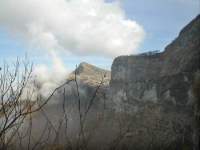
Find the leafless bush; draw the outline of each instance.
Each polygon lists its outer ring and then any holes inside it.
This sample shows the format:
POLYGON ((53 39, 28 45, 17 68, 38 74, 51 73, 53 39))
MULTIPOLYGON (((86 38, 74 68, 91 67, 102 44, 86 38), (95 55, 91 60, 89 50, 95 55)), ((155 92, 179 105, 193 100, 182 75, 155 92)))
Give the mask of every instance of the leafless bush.
POLYGON ((13 66, 9 66, 6 62, 0 71, 0 125, 1 123, 0 130, 0 149, 4 150, 9 148, 10 149, 14 138, 18 135, 20 142, 24 137, 20 136, 19 130, 27 118, 30 120, 30 128, 25 137, 28 137, 29 141, 28 146, 28 150, 30 147, 30 140, 32 128, 31 129, 32 123, 32 114, 41 110, 48 102, 57 90, 72 81, 68 81, 54 90, 48 98, 44 100, 42 100, 40 95, 35 95, 35 91, 29 87, 33 66, 30 62, 26 60, 21 63, 18 59, 13 66))

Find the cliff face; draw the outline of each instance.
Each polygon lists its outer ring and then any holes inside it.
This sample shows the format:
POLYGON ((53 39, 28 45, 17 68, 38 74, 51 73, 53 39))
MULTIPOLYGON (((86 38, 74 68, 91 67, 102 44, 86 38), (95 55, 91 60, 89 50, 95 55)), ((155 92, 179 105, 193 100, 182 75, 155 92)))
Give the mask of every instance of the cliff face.
POLYGON ((187 72, 192 73, 196 72, 196 70, 198 70, 200 66, 200 15, 199 15, 190 23, 184 28, 181 31, 178 37, 170 44, 166 47, 164 52, 162 56, 164 62, 163 67, 161 73, 162 76, 170 75, 187 72))
POLYGON ((192 101, 191 88, 195 72, 200 69, 200 15, 199 15, 181 31, 178 37, 170 44, 165 48, 164 52, 160 53, 154 52, 146 53, 134 56, 123 56, 117 57, 114 61, 112 65, 112 71, 111 76, 110 87, 112 99, 117 105, 121 105, 121 102, 129 104, 126 106, 129 107, 132 103, 133 105, 130 110, 133 111, 137 111, 139 107, 138 103, 142 103, 148 101, 159 104, 165 104, 164 107, 167 108, 167 106, 174 107, 188 108, 192 101))

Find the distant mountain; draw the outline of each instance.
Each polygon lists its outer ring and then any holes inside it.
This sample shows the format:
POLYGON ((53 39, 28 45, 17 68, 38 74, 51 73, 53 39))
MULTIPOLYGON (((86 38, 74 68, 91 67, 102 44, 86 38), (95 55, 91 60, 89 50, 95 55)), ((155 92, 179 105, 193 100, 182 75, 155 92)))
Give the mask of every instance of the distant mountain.
POLYGON ((95 86, 99 84, 103 78, 104 85, 107 86, 109 85, 109 83, 111 76, 111 72, 107 70, 103 69, 100 68, 93 65, 89 64, 85 62, 81 62, 83 63, 80 63, 78 67, 77 67, 75 71, 74 71, 69 75, 68 79, 73 79, 75 76, 75 72, 76 70, 77 79, 84 83, 85 84, 87 84, 91 86, 95 86))

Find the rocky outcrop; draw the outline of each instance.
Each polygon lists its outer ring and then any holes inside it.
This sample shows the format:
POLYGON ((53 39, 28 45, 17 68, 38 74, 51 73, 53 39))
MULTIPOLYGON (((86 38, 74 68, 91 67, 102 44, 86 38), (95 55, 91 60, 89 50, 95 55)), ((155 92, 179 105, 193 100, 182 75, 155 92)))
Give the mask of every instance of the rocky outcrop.
POLYGON ((193 146, 192 138, 195 133, 190 129, 194 129, 193 106, 194 98, 192 92, 192 87, 195 75, 200 69, 200 15, 199 15, 181 31, 177 38, 172 43, 167 46, 163 52, 151 52, 130 56, 120 56, 115 59, 112 65, 110 88, 110 97, 114 104, 114 108, 119 112, 127 112, 130 114, 136 114, 136 119, 134 119, 134 124, 138 126, 133 129, 133 131, 142 130, 144 134, 141 138, 145 139, 146 135, 150 136, 151 138, 156 135, 155 139, 157 143, 157 147, 163 141, 170 143, 174 143, 175 149, 181 149, 186 145, 191 150, 193 146), (152 131, 152 135, 145 131, 152 131))
POLYGON ((75 71, 76 71, 77 78, 84 83, 89 85, 90 86, 94 86, 98 85, 101 81, 102 79, 104 82, 104 86, 108 86, 109 84, 110 79, 111 75, 111 72, 107 70, 103 69, 100 68, 93 65, 89 64, 85 62, 81 62, 83 63, 80 63, 76 70, 74 71, 69 75, 69 79, 71 79, 75 77, 75 71))
MULTIPOLYGON (((68 76, 68 80, 75 79, 75 75, 76 73, 76 78, 77 84, 75 82, 72 82, 64 87, 67 91, 66 92, 66 98, 67 96, 69 100, 70 99, 69 103, 74 105, 77 106, 78 93, 79 91, 79 95, 81 100, 81 105, 84 107, 82 108, 87 107, 93 97, 95 98, 94 102, 95 100, 94 106, 102 107, 102 106, 105 101, 108 89, 109 89, 109 85, 111 74, 111 72, 107 70, 103 69, 87 63, 85 62, 81 62, 78 67, 68 76), (77 90, 77 86, 78 84, 78 91, 77 90), (96 92, 97 88, 98 90, 98 92, 96 92)), ((60 95, 62 100, 63 95, 61 94, 60 95)), ((63 89, 62 88, 60 93, 62 93, 63 89)))
POLYGON ((134 56, 120 56, 115 59, 112 65, 112 69, 111 80, 110 84, 112 96, 113 101, 117 103, 122 101, 133 103, 150 101, 155 103, 164 104, 177 107, 185 107, 189 106, 192 102, 191 86, 193 81, 194 73, 200 69, 200 15, 199 15, 181 31, 178 37, 170 44, 165 48, 164 52, 151 52, 138 55, 134 56))

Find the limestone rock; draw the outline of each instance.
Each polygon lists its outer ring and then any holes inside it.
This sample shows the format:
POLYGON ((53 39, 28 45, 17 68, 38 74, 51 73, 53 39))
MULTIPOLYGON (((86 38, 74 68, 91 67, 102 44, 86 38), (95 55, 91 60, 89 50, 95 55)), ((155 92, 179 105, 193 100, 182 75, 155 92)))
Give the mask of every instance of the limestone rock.
POLYGON ((191 87, 193 80, 194 73, 200 68, 200 15, 199 15, 181 31, 178 37, 170 44, 165 48, 164 52, 151 52, 133 56, 120 56, 115 59, 112 65, 111 82, 110 81, 111 92, 113 96, 113 100, 117 99, 117 95, 123 91, 127 101, 137 101, 141 102, 146 101, 150 101, 158 103, 162 103, 171 104, 175 106, 186 106, 190 104, 192 100, 191 93, 191 87))

